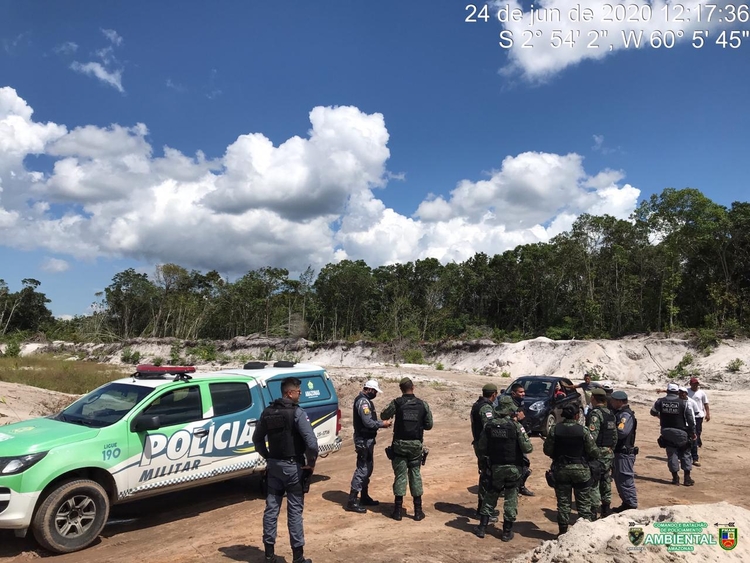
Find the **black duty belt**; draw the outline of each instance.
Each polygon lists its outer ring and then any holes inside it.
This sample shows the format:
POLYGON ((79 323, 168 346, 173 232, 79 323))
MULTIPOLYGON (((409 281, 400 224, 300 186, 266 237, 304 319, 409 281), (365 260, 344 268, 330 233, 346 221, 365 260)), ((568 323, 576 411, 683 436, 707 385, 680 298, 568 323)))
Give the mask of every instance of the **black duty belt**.
POLYGON ((278 461, 283 461, 293 463, 301 463, 298 457, 285 457, 283 458, 268 458, 278 461))

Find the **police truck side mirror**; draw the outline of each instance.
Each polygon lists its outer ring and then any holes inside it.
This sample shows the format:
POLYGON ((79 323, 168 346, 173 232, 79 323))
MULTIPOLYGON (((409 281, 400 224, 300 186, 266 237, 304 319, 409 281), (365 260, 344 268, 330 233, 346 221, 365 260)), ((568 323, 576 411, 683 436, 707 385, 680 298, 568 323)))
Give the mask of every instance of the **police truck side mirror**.
POLYGON ((130 428, 132 432, 141 432, 155 430, 159 429, 161 426, 160 416, 156 415, 140 415, 133 419, 130 428))

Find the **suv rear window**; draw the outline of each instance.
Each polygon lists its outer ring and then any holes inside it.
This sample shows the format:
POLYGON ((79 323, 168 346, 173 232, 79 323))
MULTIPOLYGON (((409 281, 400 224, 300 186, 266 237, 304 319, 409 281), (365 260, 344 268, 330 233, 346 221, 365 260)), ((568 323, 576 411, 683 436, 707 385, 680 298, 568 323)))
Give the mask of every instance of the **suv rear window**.
POLYGON ((212 383, 209 385, 213 408, 214 416, 220 416, 237 412, 247 409, 252 405, 252 400, 249 387, 246 383, 241 383, 227 382, 225 383, 212 383))
MULTIPOLYGON (((324 376, 316 374, 308 375, 297 376, 301 381, 300 406, 307 403, 327 400, 331 398, 331 393, 325 381, 324 376)), ((271 395, 274 399, 281 396, 281 385, 283 378, 272 380, 268 382, 268 388, 271 395)))

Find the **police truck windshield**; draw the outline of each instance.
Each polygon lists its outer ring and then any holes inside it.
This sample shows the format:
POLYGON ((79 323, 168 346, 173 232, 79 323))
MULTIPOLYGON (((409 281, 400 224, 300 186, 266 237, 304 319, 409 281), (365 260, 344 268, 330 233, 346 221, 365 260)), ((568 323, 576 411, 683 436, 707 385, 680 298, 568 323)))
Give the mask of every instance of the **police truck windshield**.
POLYGON ((154 389, 147 387, 122 383, 109 383, 82 397, 53 418, 64 422, 100 428, 110 425, 118 421, 128 413, 134 406, 142 401, 154 389))

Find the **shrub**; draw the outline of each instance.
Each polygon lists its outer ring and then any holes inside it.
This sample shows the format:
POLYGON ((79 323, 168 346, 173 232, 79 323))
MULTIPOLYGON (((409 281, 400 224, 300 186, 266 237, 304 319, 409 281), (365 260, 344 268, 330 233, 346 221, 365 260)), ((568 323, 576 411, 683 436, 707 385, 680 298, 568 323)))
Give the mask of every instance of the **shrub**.
POLYGON ((421 350, 415 349, 410 349, 404 351, 402 355, 403 357, 404 363, 419 364, 425 364, 423 353, 421 350))
POLYGON ((744 361, 739 358, 735 358, 735 359, 729 362, 726 369, 730 372, 735 373, 739 371, 744 364, 744 361))
POLYGON ((127 347, 122 350, 120 359, 122 363, 128 364, 132 363, 132 357, 133 353, 131 349, 127 347))
POLYGON ((8 343, 5 350, 3 356, 7 358, 15 358, 20 356, 21 350, 21 346, 19 342, 14 340, 9 342, 8 343))
POLYGON ((164 360, 162 357, 158 356, 153 358, 152 362, 154 366, 162 366, 164 362, 164 360))
POLYGON ((503 371, 501 374, 501 377, 505 378, 509 378, 511 377, 511 373, 507 371, 503 371))
POLYGON ((181 356, 182 350, 182 346, 179 344, 173 344, 170 350, 170 357, 169 359, 170 365, 179 365, 183 363, 182 354, 181 356))
POLYGON ((719 340, 716 331, 713 329, 703 328, 705 329, 699 329, 697 334, 693 339, 694 346, 707 357, 719 344, 719 340))
POLYGON ((216 348, 214 344, 209 342, 199 344, 195 347, 188 349, 188 354, 204 361, 205 362, 211 362, 216 361, 217 356, 217 352, 216 348))
POLYGON ((678 378, 683 379, 687 379, 691 377, 697 377, 699 374, 697 369, 687 369, 694 361, 694 357, 688 351, 674 368, 666 373, 670 379, 678 378))
POLYGON ((444 365, 440 362, 439 362, 435 365, 435 369, 438 370, 444 370, 444 365))

